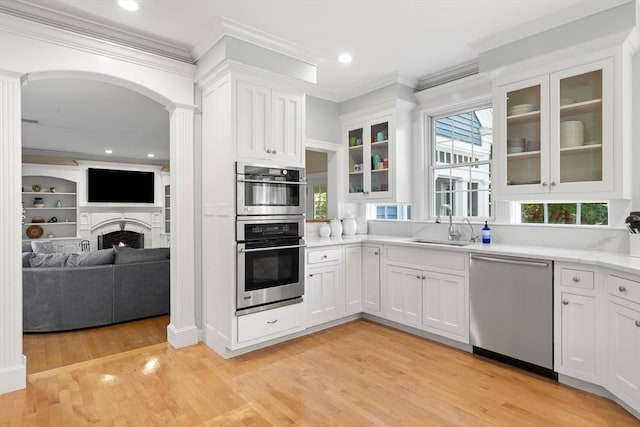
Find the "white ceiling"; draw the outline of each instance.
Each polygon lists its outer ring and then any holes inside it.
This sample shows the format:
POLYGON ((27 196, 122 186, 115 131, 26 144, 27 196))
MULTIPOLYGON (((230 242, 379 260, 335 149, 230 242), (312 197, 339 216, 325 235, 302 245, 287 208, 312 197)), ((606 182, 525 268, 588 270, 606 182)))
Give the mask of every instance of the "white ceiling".
MULTIPOLYGON (((528 29, 539 29, 544 17, 569 11, 599 9, 620 4, 621 0, 289 0, 140 0, 141 8, 138 12, 127 12, 119 8, 114 0, 0 0, 0 7, 29 7, 32 14, 48 14, 50 21, 65 18, 67 26, 75 24, 79 28, 94 25, 93 30, 107 33, 112 29, 133 38, 137 37, 147 45, 155 43, 159 50, 191 52, 190 60, 194 60, 193 46, 201 41, 218 17, 225 17, 301 47, 323 59, 318 65, 318 83, 311 93, 331 100, 342 100, 361 89, 393 76, 400 76, 403 81, 414 81, 477 60, 477 54, 469 44, 511 29, 526 36, 528 29), (352 53, 354 60, 350 65, 339 64, 335 58, 344 50, 352 53)), ((134 95, 123 90, 116 91, 131 98, 126 102, 140 102, 134 115, 119 111, 109 111, 111 105, 117 110, 123 103, 106 100, 101 106, 96 96, 117 95, 113 89, 96 88, 96 94, 84 81, 82 90, 65 90, 49 87, 44 82, 25 89, 25 114, 47 113, 46 117, 28 117, 41 120, 41 126, 50 121, 52 127, 86 136, 82 146, 68 146, 70 139, 63 134, 55 138, 57 148, 81 151, 93 144, 111 144, 115 147, 129 128, 138 130, 135 140, 141 151, 154 150, 156 155, 168 157, 168 141, 151 134, 141 135, 145 130, 155 130, 156 123, 142 124, 147 113, 139 114, 145 100, 133 101, 134 95), (111 117, 113 122, 99 123, 106 116, 111 117), (75 120, 78 129, 69 130, 75 120), (32 99, 39 104, 38 108, 30 104, 32 99), (76 102, 86 107, 72 107, 76 102), (153 141, 166 145, 153 146, 153 141), (117 125, 118 114, 123 121, 117 125)), ((25 147, 40 148, 47 146, 39 131, 25 126, 25 147)), ((129 139, 124 146, 133 144, 129 139)))

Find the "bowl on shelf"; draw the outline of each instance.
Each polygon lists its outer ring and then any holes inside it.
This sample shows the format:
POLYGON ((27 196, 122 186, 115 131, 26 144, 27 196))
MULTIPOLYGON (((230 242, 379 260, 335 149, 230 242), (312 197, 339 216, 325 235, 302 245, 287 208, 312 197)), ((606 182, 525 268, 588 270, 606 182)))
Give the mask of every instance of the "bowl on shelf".
POLYGON ((526 139, 524 138, 518 138, 516 139, 511 139, 507 140, 507 153, 519 153, 525 151, 526 147, 526 139))
POLYGON ((32 218, 31 222, 34 223, 44 223, 45 221, 46 220, 42 217, 40 216, 36 216, 32 218))
POLYGON ((508 108, 508 115, 512 116, 513 115, 517 115, 535 111, 537 107, 533 104, 520 104, 508 108))
POLYGON ((44 208, 45 204, 43 203, 36 203, 38 204, 33 204, 33 207, 36 208, 44 208))

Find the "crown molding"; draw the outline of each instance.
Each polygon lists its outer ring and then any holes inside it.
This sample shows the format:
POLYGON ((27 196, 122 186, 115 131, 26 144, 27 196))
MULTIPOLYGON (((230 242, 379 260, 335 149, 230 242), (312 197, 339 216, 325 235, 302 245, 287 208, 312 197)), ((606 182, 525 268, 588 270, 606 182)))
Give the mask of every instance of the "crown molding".
POLYGON ((600 1, 582 2, 559 11, 551 15, 545 16, 531 21, 525 24, 517 26, 470 43, 469 44, 470 48, 479 53, 485 52, 513 42, 589 16, 628 3, 634 2, 637 0, 610 0, 606 1, 600 1))
POLYGON ((196 67, 192 64, 182 62, 137 49, 81 34, 75 33, 70 30, 53 27, 47 24, 3 13, 0 12, 0 32, 6 32, 33 39, 55 44, 66 47, 79 50, 113 59, 141 65, 168 72, 189 77, 193 77, 196 67))
POLYGON ((332 102, 343 102, 348 100, 374 91, 393 84, 401 84, 409 87, 415 89, 418 83, 418 79, 414 78, 402 73, 396 71, 380 78, 372 80, 362 85, 335 95, 335 100, 332 102))
POLYGON ((25 3, 20 0, 15 0, 11 2, 4 1, 0 3, 0 12, 63 30, 69 31, 89 37, 144 51, 186 63, 193 63, 190 53, 189 46, 184 45, 140 32, 132 32, 97 21, 88 15, 83 16, 81 11, 76 10, 71 14, 49 8, 43 4, 25 3))
POLYGON ((457 80, 474 75, 479 74, 479 64, 477 60, 461 64, 447 69, 424 77, 419 80, 417 87, 418 90, 421 91, 445 84, 457 80))
POLYGON ((195 61, 199 60, 207 51, 221 40, 225 36, 232 37, 293 58, 312 65, 316 66, 324 60, 324 56, 319 53, 284 39, 262 31, 223 16, 219 16, 194 44, 192 49, 191 54, 195 61))

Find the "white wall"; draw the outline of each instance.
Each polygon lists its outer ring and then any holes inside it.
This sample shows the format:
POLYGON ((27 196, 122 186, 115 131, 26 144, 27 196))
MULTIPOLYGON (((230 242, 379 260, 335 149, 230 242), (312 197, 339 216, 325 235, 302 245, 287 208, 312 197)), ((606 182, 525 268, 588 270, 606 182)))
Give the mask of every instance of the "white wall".
POLYGON ((331 142, 340 143, 341 139, 341 130, 339 118, 339 113, 340 109, 339 104, 329 101, 307 95, 306 98, 306 111, 305 134, 307 138, 331 142))

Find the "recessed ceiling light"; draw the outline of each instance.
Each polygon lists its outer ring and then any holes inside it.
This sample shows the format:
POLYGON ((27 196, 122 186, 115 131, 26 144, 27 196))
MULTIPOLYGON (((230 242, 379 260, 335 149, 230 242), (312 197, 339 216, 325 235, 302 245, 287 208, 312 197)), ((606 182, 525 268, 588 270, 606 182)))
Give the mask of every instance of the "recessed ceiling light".
POLYGON ((136 0, 118 0, 118 5, 122 8, 128 11, 135 11, 139 10, 140 6, 136 0))
POLYGON ((106 149, 105 152, 107 154, 112 154, 112 150, 110 149, 106 149))
POLYGON ((152 153, 148 153, 147 156, 149 158, 153 158, 154 156, 154 154, 152 153))
POLYGON ((347 64, 351 62, 352 62, 353 58, 351 54, 345 52, 339 55, 338 60, 340 63, 347 64))

